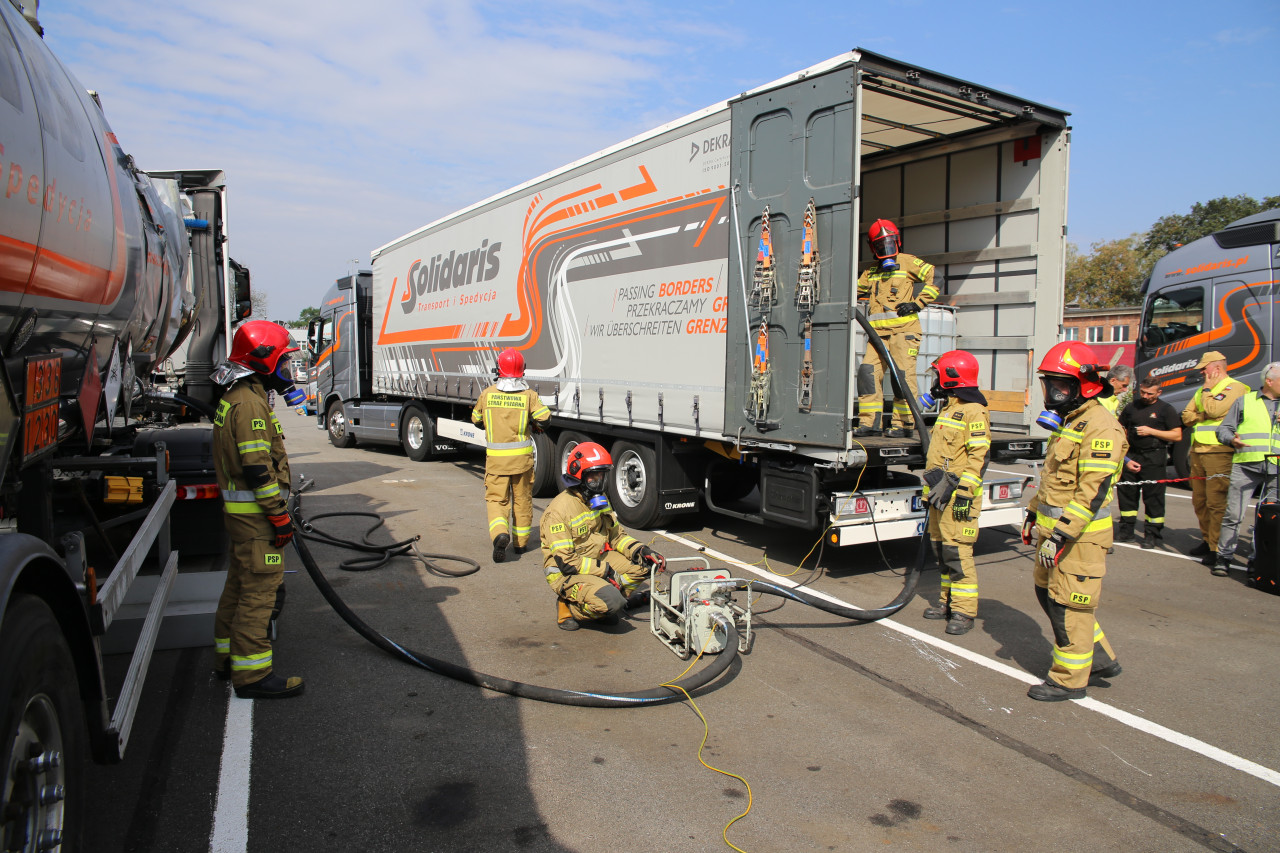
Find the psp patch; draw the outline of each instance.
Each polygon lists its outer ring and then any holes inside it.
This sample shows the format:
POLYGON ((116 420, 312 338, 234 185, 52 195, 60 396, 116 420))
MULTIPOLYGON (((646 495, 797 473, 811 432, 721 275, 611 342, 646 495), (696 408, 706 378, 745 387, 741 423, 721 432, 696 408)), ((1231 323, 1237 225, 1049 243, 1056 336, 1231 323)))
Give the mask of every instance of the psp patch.
POLYGON ((1094 439, 1091 444, 1091 449, 1099 451, 1109 451, 1113 449, 1113 441, 1104 439, 1094 439))
POLYGON ((1087 606, 1091 603, 1091 595, 1080 593, 1072 593, 1070 596, 1071 603, 1087 606))
POLYGON ((964 527, 962 530, 962 535, 966 537, 972 537, 977 536, 977 529, 972 527, 964 527))
POLYGON ((565 525, 562 523, 553 523, 549 528, 549 532, 552 534, 563 533, 565 530, 565 525))
POLYGON ((265 555, 265 565, 278 565, 282 563, 282 555, 278 554, 269 554, 271 553, 265 555))
POLYGON ((266 430, 266 419, 256 418, 251 420, 251 429, 257 431, 259 430, 264 431, 266 430))

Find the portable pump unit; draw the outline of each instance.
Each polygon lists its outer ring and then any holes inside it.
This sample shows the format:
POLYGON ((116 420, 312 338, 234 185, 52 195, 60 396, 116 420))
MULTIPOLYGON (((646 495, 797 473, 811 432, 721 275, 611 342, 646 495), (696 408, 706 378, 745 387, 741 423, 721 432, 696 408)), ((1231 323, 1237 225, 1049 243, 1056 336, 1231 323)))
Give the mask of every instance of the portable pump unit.
POLYGON ((697 653, 714 654, 724 651, 728 635, 727 625, 732 624, 738 629, 738 653, 747 654, 752 643, 750 581, 735 579, 724 569, 711 569, 708 559, 702 557, 668 559, 665 564, 650 571, 650 625, 653 633, 683 660, 697 653), (672 572, 668 569, 669 563, 692 562, 700 564, 703 568, 672 572), (732 600, 733 592, 745 589, 745 607, 732 600))

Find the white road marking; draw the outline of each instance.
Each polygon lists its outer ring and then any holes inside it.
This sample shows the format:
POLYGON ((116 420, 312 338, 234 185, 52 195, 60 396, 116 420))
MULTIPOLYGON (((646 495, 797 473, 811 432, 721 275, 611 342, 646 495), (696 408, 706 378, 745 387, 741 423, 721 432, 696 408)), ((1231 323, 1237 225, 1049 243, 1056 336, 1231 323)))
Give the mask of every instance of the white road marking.
POLYGON ((210 853, 245 853, 247 848, 253 713, 254 699, 238 699, 232 690, 229 700, 212 832, 210 842, 210 853))
MULTIPOLYGON (((1092 698, 1071 700, 1078 706, 1090 709, 1122 724, 1151 735, 1274 785, 1280 788, 1280 773, 1187 735, 1108 705, 1092 698)), ((976 664, 1029 685, 1041 683, 1041 679, 997 661, 886 618, 876 623, 938 648, 976 664)), ((675 534, 660 530, 655 532, 673 541, 766 579, 772 583, 795 589, 799 584, 748 564, 675 534)), ((806 588, 807 593, 845 607, 857 607, 850 603, 818 591, 806 588)))

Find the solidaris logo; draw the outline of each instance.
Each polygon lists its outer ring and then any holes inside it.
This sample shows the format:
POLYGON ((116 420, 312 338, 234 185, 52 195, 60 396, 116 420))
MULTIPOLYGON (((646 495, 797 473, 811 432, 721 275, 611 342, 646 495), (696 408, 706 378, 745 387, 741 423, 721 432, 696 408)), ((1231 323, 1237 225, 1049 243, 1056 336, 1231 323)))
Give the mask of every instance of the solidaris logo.
POLYGON ((408 271, 400 301, 402 311, 406 314, 413 312, 418 298, 427 293, 465 286, 495 278, 500 270, 498 254, 502 246, 501 242, 491 243, 486 238, 478 249, 469 250, 452 250, 446 255, 441 253, 427 260, 416 260, 408 271))

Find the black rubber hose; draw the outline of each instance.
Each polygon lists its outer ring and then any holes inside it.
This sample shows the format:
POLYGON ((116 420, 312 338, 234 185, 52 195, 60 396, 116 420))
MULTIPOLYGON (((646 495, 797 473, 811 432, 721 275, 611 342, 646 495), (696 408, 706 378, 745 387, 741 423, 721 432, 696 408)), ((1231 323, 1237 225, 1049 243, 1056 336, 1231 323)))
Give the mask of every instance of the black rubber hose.
POLYGON ((297 529, 303 538, 374 555, 366 558, 354 558, 341 562, 338 567, 345 571, 368 571, 381 567, 394 557, 411 555, 420 560, 433 572, 450 577, 463 577, 474 573, 481 568, 480 563, 473 559, 457 555, 420 552, 415 545, 421 537, 415 536, 407 540, 385 544, 371 542, 370 535, 385 522, 379 513, 350 511, 318 514, 303 520, 303 526, 297 529), (331 517, 367 517, 376 520, 364 533, 360 542, 342 538, 315 527, 315 521, 331 517), (460 571, 446 569, 436 564, 433 560, 445 560, 469 564, 471 568, 460 571))
POLYGON ((879 335, 870 324, 863 310, 855 306, 854 311, 855 319, 865 332, 869 343, 876 351, 882 363, 890 373, 893 384, 907 400, 910 408, 917 431, 920 435, 924 455, 928 455, 930 436, 925 423, 923 411, 920 407, 917 399, 907 394, 907 387, 898 368, 879 335))
MULTIPOLYGON (((845 618, 867 622, 876 621, 895 614, 909 602, 914 594, 928 551, 927 537, 922 537, 915 564, 905 575, 903 586, 898 595, 888 604, 872 610, 843 606, 809 594, 800 589, 793 589, 777 585, 767 581, 757 580, 750 582, 750 590, 756 593, 769 594, 801 603, 845 618)), ((748 588, 745 581, 742 588, 748 588)))
MULTIPOLYGON (((588 707, 632 707, 684 701, 685 695, 672 688, 662 687, 636 692, 614 694, 543 687, 491 676, 462 666, 430 657, 402 646, 373 629, 351 610, 331 586, 318 566, 303 537, 295 535, 292 540, 305 568, 322 595, 339 616, 358 633, 383 651, 417 667, 467 683, 505 694, 552 703, 588 707)), ((737 656, 738 634, 731 620, 720 621, 726 632, 726 652, 717 656, 712 664, 699 672, 672 684, 690 693, 712 682, 727 670, 737 656)), ((296 491, 289 499, 289 511, 296 528, 303 529, 307 523, 301 514, 300 493, 296 491)))

